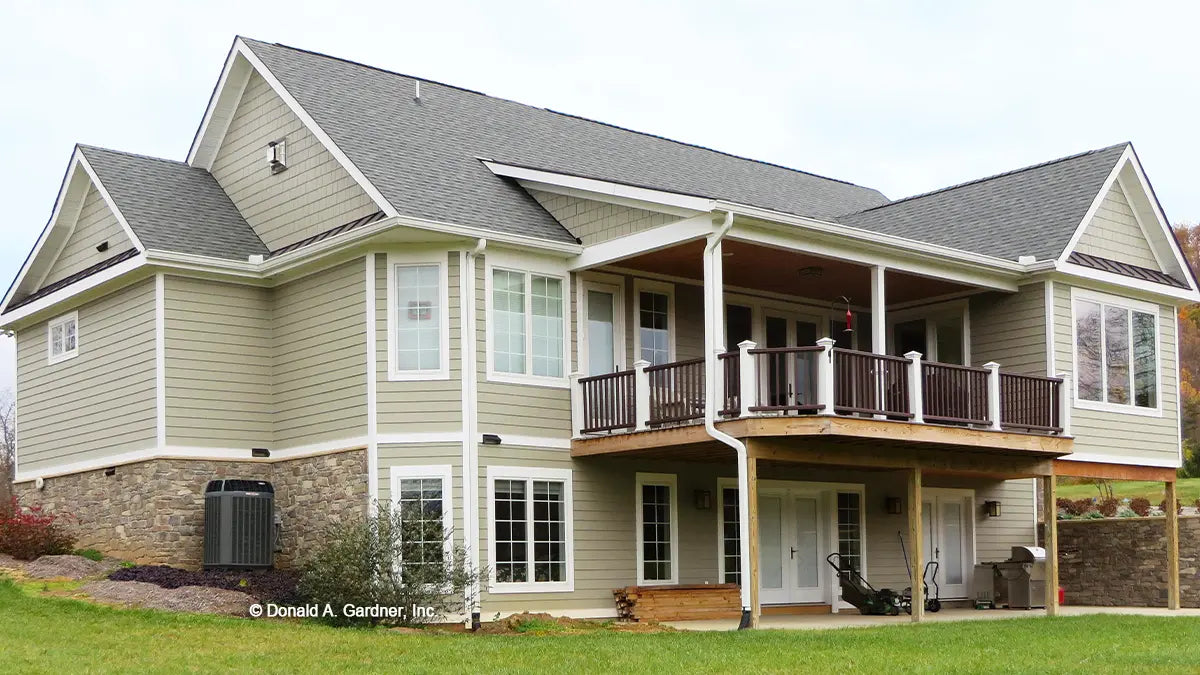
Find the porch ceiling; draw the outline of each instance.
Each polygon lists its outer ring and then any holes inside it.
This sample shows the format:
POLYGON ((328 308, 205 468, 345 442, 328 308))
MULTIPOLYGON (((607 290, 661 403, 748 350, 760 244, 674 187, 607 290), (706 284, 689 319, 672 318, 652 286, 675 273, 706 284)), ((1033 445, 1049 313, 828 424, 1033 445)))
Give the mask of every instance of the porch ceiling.
MULTIPOLYGON (((870 268, 859 264, 764 246, 728 238, 723 244, 724 260, 724 280, 726 285, 753 289, 840 304, 842 296, 848 297, 854 305, 869 306, 871 297, 870 268)), ((704 241, 694 241, 620 261, 620 267, 701 281, 703 277, 702 260, 704 241)), ((889 304, 905 303, 957 293, 979 290, 962 284, 890 270, 886 274, 886 296, 889 304)))

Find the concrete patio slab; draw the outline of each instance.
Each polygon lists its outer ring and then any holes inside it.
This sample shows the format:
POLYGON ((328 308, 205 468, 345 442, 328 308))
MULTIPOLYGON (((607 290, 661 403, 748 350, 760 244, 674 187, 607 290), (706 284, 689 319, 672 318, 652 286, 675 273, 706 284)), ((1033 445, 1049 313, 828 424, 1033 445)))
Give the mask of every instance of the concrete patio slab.
MULTIPOLYGON (((791 629, 795 630, 870 627, 893 625, 911 625, 910 617, 903 614, 899 616, 867 616, 849 613, 833 614, 772 616, 763 616, 760 621, 760 629, 791 629)), ((945 609, 937 613, 926 613, 926 623, 1013 619, 1045 616, 1045 610, 1006 610, 945 609)), ((1172 611, 1164 608, 1130 607, 1097 607, 1065 606, 1060 608, 1060 616, 1075 616, 1093 614, 1111 614, 1161 616, 1181 616, 1200 617, 1200 609, 1189 608, 1172 611)), ((683 630, 705 631, 736 630, 738 620, 725 620, 714 620, 667 622, 670 626, 683 630)))

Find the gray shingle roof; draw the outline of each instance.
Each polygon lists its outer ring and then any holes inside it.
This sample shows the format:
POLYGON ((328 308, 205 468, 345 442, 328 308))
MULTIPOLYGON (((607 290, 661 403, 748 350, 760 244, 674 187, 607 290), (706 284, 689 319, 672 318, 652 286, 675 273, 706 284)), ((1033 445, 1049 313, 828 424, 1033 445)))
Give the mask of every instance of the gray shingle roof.
POLYGON ((213 177, 206 171, 183 163, 87 146, 79 147, 134 232, 146 248, 229 259, 245 260, 251 254, 268 254, 268 249, 241 215, 213 177))
POLYGON ((859 228, 1011 260, 1024 255, 1034 255, 1040 260, 1055 258, 1060 255, 1128 144, 1122 143, 893 202, 886 205, 838 218, 838 222, 859 228))
POLYGON ((414 101, 414 78, 294 48, 244 39, 245 43, 377 189, 401 214, 562 241, 574 238, 531 197, 510 181, 495 176, 477 160, 484 157, 505 163, 703 197, 721 199, 801 215, 827 219, 887 203, 888 199, 876 190, 670 140, 421 79, 421 101, 414 101))

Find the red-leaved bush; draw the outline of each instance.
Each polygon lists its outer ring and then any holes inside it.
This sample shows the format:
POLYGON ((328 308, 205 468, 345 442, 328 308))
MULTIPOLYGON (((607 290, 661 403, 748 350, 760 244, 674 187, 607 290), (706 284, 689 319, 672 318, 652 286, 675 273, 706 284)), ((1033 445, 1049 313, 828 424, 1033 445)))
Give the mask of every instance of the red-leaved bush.
POLYGON ((0 511, 0 552, 21 560, 32 560, 44 555, 53 555, 71 553, 76 539, 66 530, 66 525, 75 519, 69 514, 45 514, 41 506, 21 506, 13 496, 7 508, 0 511))
POLYGON ((1130 500, 1130 508, 1137 516, 1145 517, 1149 515, 1151 507, 1149 500, 1143 497, 1138 497, 1130 500))

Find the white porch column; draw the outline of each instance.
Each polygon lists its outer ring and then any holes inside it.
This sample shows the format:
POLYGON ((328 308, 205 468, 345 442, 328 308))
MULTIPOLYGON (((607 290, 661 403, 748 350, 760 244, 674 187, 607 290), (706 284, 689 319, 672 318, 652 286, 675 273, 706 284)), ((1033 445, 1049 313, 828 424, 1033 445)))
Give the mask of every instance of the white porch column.
POLYGON ((648 422, 650 414, 650 378, 645 369, 652 364, 642 358, 634 362, 635 406, 635 431, 644 431, 648 429, 648 422))
POLYGON ((872 334, 871 338, 873 354, 886 354, 886 291, 885 286, 886 266, 878 265, 872 268, 871 275, 871 303, 872 311, 871 324, 872 334))
POLYGON ((1059 390, 1059 394, 1057 403, 1059 410, 1059 425, 1062 429, 1061 435, 1066 436, 1071 436, 1072 389, 1073 383, 1072 384, 1071 374, 1063 372, 1056 375, 1062 380, 1059 390))
POLYGON ((908 393, 911 410, 913 414, 912 423, 923 424, 923 400, 922 353, 915 351, 910 351, 904 355, 909 361, 908 393))
POLYGON ((571 396, 572 437, 577 438, 582 436, 581 430, 584 425, 584 407, 582 386, 580 382, 581 373, 577 371, 570 373, 569 377, 571 396))
POLYGON ((817 371, 818 379, 818 403, 824 406, 819 413, 823 415, 834 415, 834 370, 832 361, 833 355, 832 350, 836 343, 834 339, 827 337, 816 340, 823 351, 818 355, 817 371))
POLYGON ((738 344, 739 354, 739 390, 740 416, 744 418, 751 415, 750 407, 756 403, 758 392, 758 382, 754 357, 748 351, 757 348, 757 344, 749 339, 738 344))
POLYGON ((999 364, 993 361, 983 364, 983 367, 989 370, 988 381, 988 412, 991 423, 990 428, 997 431, 1001 430, 1001 394, 999 364))

